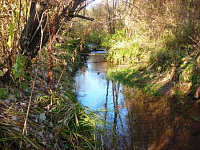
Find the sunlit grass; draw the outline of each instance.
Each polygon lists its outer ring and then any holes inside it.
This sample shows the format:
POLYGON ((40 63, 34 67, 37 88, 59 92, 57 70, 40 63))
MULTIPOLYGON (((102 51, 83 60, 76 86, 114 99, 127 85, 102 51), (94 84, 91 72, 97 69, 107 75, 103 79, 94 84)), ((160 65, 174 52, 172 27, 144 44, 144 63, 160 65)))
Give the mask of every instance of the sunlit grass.
MULTIPOLYGON (((48 103, 50 104, 51 99, 47 97, 42 96, 39 102, 35 101, 35 109, 32 108, 30 111, 30 118, 36 118, 34 119, 28 120, 27 130, 24 136, 21 135, 22 129, 20 122, 17 123, 14 117, 11 118, 7 117, 7 123, 0 122, 0 126, 1 133, 0 136, 0 147, 3 149, 9 148, 7 149, 19 148, 20 143, 22 142, 22 149, 32 148, 39 149, 43 149, 49 147, 52 149, 56 149, 60 147, 63 149, 85 149, 85 148, 93 150, 97 147, 101 147, 101 131, 103 123, 101 118, 90 110, 85 108, 78 102, 75 103, 68 99, 60 98, 54 95, 53 98, 53 103, 50 107, 48 111, 43 111, 46 107, 48 103), (14 120, 11 119, 14 118, 14 120)), ((14 109, 9 110, 9 114, 17 117, 15 118, 23 121, 24 117, 18 112, 14 112, 14 109)))
POLYGON ((133 86, 143 90, 148 93, 152 95, 159 95, 159 93, 157 93, 157 88, 158 90, 159 85, 154 84, 153 86, 150 81, 152 78, 150 74, 146 74, 145 72, 141 73, 143 72, 134 69, 128 68, 124 68, 116 71, 111 69, 109 70, 108 71, 108 77, 116 81, 118 81, 124 84, 129 86, 133 86))
MULTIPOLYGON (((31 82, 26 81, 24 78, 23 83, 19 81, 19 85, 22 85, 19 90, 15 85, 0 89, 0 103, 1 107, 0 110, 2 118, 0 118, 0 149, 24 149, 90 149, 90 150, 101 148, 102 144, 101 138, 103 134, 101 119, 96 113, 84 107, 77 101, 75 93, 73 90, 73 80, 72 78, 80 63, 80 59, 78 55, 74 53, 75 49, 79 50, 77 44, 81 40, 77 40, 68 42, 70 43, 62 45, 62 54, 60 50, 56 51, 55 58, 55 70, 54 77, 55 81, 61 80, 56 84, 56 89, 48 91, 47 87, 46 87, 44 74, 47 69, 43 64, 47 64, 47 56, 44 50, 41 55, 43 56, 40 62, 39 72, 33 96, 30 105, 30 110, 24 135, 22 137, 22 132, 29 96, 30 92, 22 93, 30 87, 31 87, 31 82), (63 62, 65 62, 65 67, 63 67, 63 62), (74 61, 70 60, 74 57, 74 61)), ((33 68, 36 66, 33 63, 33 68)))

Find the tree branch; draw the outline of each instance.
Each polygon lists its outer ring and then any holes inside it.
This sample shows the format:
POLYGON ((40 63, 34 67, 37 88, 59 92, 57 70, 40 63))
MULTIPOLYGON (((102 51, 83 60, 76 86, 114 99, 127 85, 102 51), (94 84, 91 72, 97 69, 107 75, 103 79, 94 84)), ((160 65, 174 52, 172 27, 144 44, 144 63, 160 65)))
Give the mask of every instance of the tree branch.
POLYGON ((78 11, 78 12, 84 8, 88 6, 87 5, 91 4, 93 1, 96 1, 94 0, 90 0, 92 1, 86 2, 86 4, 79 8, 78 11))
POLYGON ((76 17, 81 18, 87 20, 93 21, 95 19, 93 18, 92 18, 80 15, 74 15, 71 17, 76 17))

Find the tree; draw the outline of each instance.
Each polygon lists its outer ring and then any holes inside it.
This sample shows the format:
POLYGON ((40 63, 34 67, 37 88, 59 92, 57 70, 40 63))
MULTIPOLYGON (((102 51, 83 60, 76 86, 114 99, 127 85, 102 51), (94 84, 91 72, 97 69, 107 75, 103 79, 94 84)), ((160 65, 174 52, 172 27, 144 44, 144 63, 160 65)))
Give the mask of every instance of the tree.
POLYGON ((115 32, 115 21, 116 23, 115 18, 116 14, 115 13, 117 6, 117 0, 113 0, 112 2, 112 6, 110 5, 109 4, 109 0, 107 0, 107 6, 108 16, 108 20, 109 32, 110 34, 114 34, 115 32))
POLYGON ((53 60, 52 43, 53 43, 55 39, 55 35, 58 33, 61 26, 64 21, 70 21, 72 18, 77 17, 90 20, 94 20, 91 18, 86 17, 78 14, 82 9, 86 7, 88 3, 83 3, 87 0, 64 0, 60 2, 59 0, 32 0, 31 2, 30 13, 28 20, 25 26, 21 35, 20 40, 21 53, 26 56, 29 59, 36 57, 39 51, 48 41, 49 63, 48 83, 51 89, 52 87, 52 83, 51 85, 52 79, 53 60))

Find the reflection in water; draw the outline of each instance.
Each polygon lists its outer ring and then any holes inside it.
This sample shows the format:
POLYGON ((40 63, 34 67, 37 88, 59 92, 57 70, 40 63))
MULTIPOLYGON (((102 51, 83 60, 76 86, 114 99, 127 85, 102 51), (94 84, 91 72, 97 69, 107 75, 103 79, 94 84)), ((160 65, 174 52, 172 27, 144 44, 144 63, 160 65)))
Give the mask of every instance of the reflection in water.
MULTIPOLYGON (((117 146, 118 149, 133 150, 147 150, 145 149, 156 150, 163 149, 170 150, 185 149, 192 150, 200 148, 200 122, 194 122, 190 117, 183 115, 177 112, 177 107, 174 102, 176 98, 152 98, 140 91, 136 89, 123 86, 119 83, 116 83, 108 79, 106 75, 108 64, 103 60, 103 56, 99 55, 97 56, 89 56, 88 63, 79 70, 75 78, 76 82, 76 89, 78 96, 78 100, 84 105, 94 110, 104 110, 102 113, 104 119, 113 124, 110 127, 107 123, 105 126, 105 131, 112 131, 113 134, 108 133, 104 138, 105 145, 105 149, 112 149, 117 146)), ((199 114, 198 110, 193 109, 192 112, 199 114)))
MULTIPOLYGON (((166 98, 166 97, 154 99, 149 97, 140 91, 134 90, 136 89, 124 87, 123 91, 125 96, 125 104, 128 109, 128 123, 130 136, 131 146, 127 149, 132 149, 133 147, 136 149, 167 149, 165 150, 171 149, 175 150, 179 149, 182 150, 189 149, 187 150, 194 149, 200 149, 200 123, 194 121, 190 118, 181 114, 177 113, 177 105, 173 102, 177 100, 174 98, 166 98)), ((199 110, 193 110, 194 112, 199 110)))

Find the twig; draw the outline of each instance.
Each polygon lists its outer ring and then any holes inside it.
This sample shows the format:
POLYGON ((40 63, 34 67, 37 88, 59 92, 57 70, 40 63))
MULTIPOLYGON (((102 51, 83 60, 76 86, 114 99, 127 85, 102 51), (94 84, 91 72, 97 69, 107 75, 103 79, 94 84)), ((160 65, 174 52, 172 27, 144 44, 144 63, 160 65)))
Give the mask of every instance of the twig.
POLYGON ((27 111, 26 116, 24 123, 24 125, 22 135, 22 139, 20 143, 20 150, 21 150, 22 146, 22 142, 24 135, 25 131, 27 133, 26 129, 27 131, 27 122, 30 110, 31 103, 32 97, 34 90, 36 80, 38 72, 38 66, 37 64, 36 72, 32 87, 31 94, 29 100, 27 111))
POLYGON ((20 9, 19 7, 19 13, 18 26, 18 31, 21 31, 20 25, 21 17, 21 13, 22 5, 22 1, 21 0, 19 1, 19 5, 20 9))
POLYGON ((95 19, 93 18, 92 18, 80 15, 76 14, 78 15, 71 15, 72 17, 76 17, 81 18, 87 20, 93 21, 95 19))
POLYGON ((189 37, 190 39, 197 44, 198 44, 198 41, 194 40, 190 35, 189 37))
POLYGON ((62 77, 63 74, 66 68, 66 65, 68 64, 66 64, 63 69, 61 74, 58 80, 56 85, 58 86, 62 77))
MULTIPOLYGON (((27 134, 27 123, 30 110, 31 102, 34 90, 36 80, 38 73, 38 63, 37 66, 34 80, 32 86, 31 94, 30 97, 27 110, 26 117, 24 123, 24 125, 22 133, 22 138, 20 144, 20 148, 19 149, 21 150, 22 146, 22 144, 24 136, 25 131, 27 134)), ((38 28, 40 25, 41 29, 41 35, 40 48, 40 52, 42 48, 43 33, 45 29, 46 25, 43 30, 41 22, 40 20, 38 28)), ((40 58, 40 53, 39 56, 40 58)))

